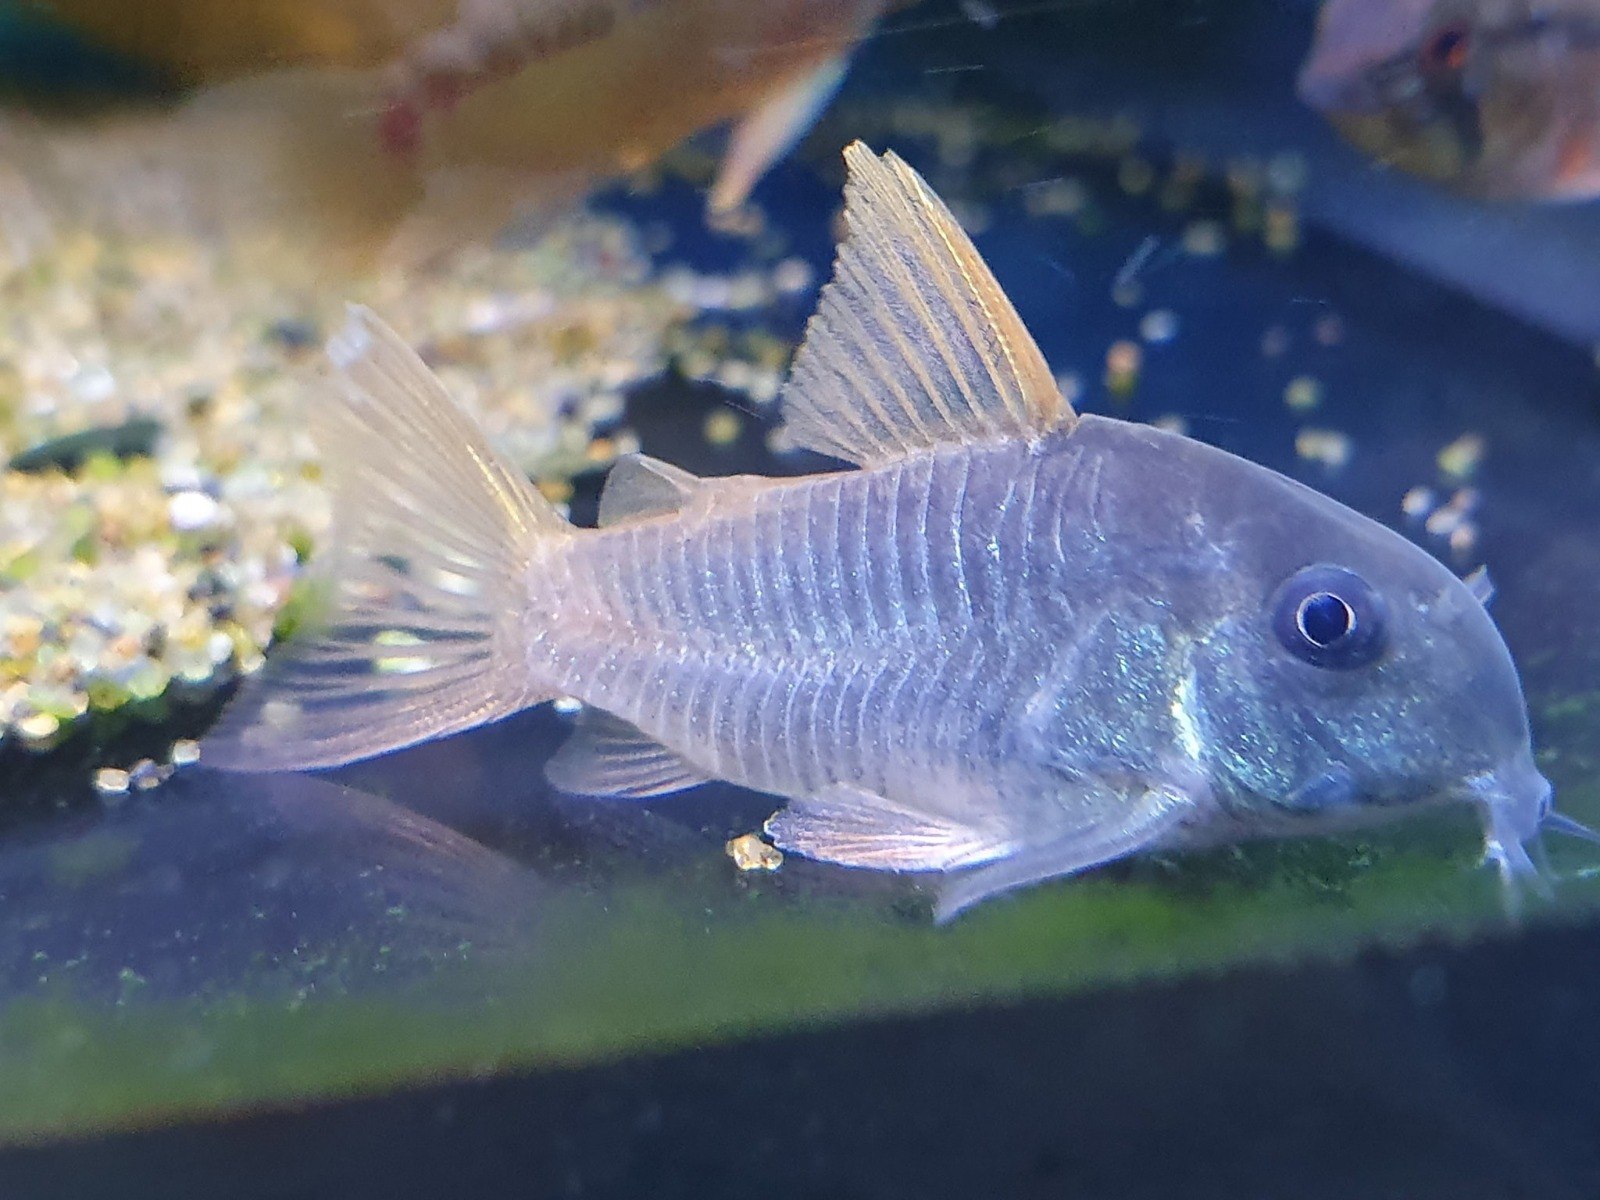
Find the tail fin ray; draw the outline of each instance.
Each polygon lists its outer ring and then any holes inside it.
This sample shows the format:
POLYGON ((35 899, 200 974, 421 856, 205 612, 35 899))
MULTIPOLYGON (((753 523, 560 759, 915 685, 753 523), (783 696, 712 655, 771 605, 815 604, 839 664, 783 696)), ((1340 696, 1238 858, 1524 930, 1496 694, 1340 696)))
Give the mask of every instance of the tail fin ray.
POLYGON ((518 470, 492 451, 482 433, 412 350, 368 310, 352 307, 348 324, 328 345, 336 387, 312 409, 312 431, 324 456, 335 512, 326 552, 318 555, 309 575, 310 627, 272 657, 262 675, 247 684, 202 749, 207 764, 241 770, 313 769, 345 763, 494 720, 555 694, 531 678, 523 631, 530 566, 541 546, 574 531, 518 470))

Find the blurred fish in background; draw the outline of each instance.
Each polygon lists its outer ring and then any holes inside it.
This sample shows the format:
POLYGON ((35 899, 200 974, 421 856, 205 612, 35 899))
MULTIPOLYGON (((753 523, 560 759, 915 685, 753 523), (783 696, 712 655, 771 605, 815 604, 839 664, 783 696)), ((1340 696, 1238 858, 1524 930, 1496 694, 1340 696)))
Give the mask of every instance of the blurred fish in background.
POLYGON ((38 8, 82 32, 88 40, 160 68, 191 91, 172 106, 85 121, 13 112, 0 123, 0 254, 22 261, 66 225, 124 232, 208 233, 261 241, 275 253, 285 241, 311 262, 363 267, 379 261, 413 263, 491 236, 520 215, 566 204, 608 178, 646 166, 696 130, 732 121, 729 145, 707 201, 713 215, 736 210, 768 167, 802 134, 841 81, 850 51, 893 0, 292 0, 51 0, 38 8))
POLYGON ((1325 114, 1349 141, 1386 164, 1491 199, 1571 202, 1600 195, 1600 0, 1329 0, 1321 11, 1317 37, 1298 80, 1301 98, 1325 114))

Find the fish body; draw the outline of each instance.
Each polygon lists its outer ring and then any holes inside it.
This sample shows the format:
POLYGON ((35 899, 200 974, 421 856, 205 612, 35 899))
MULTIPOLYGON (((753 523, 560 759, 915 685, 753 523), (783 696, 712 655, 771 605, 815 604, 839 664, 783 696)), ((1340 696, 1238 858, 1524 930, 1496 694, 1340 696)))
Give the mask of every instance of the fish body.
POLYGON ((217 34, 219 49, 201 37, 191 75, 207 81, 175 105, 92 121, 12 118, 0 127, 0 187, 22 194, 0 218, 0 245, 39 242, 34 226, 84 225, 100 231, 223 236, 247 246, 263 244, 267 255, 360 270, 380 261, 411 265, 496 234, 516 217, 567 205, 604 180, 645 167, 693 132, 726 122, 733 126, 722 168, 707 197, 712 214, 737 209, 766 170, 801 136, 843 79, 849 53, 894 0, 409 0, 391 7, 360 0, 308 0, 284 10, 248 5, 237 27, 226 24, 230 6, 182 1, 143 10, 69 4, 63 14, 142 45, 167 33, 217 34))
POLYGON ((1488 198, 1511 200, 1584 200, 1600 194, 1600 3, 1591 0, 1330 0, 1321 11, 1317 39, 1298 80, 1301 97, 1324 113, 1354 144, 1386 163, 1488 198))
POLYGON ((722 778, 787 799, 766 830, 781 848, 846 865, 943 873, 942 915, 989 895, 1144 850, 1347 827, 1454 798, 1486 812, 1488 848, 1509 877, 1533 871, 1522 845, 1548 816, 1550 788, 1534 768, 1520 683, 1504 644, 1473 589, 1399 535, 1276 473, 1177 434, 1073 412, 969 240, 909 167, 849 150, 848 237, 784 393, 789 435, 858 469, 790 479, 701 479, 639 455, 613 469, 594 531, 573 530, 500 460, 399 339, 362 312, 329 349, 343 375, 321 435, 341 498, 333 554, 322 574, 332 605, 322 636, 272 666, 205 748, 208 761, 251 769, 331 765, 481 722, 553 695, 575 695, 588 707, 547 773, 559 789, 643 798, 722 778))

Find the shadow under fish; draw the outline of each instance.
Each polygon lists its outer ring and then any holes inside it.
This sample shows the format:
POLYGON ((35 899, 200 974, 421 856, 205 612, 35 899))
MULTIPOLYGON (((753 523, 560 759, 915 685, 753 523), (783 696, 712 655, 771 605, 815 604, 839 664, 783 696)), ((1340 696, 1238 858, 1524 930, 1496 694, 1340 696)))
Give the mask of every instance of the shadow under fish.
POLYGON ((781 849, 844 866, 935 875, 940 919, 994 894, 1143 852, 1348 829, 1451 801, 1474 803, 1485 818, 1485 850, 1510 885, 1541 880, 1526 847, 1544 827, 1593 836, 1550 810, 1550 786, 1535 768, 1518 672, 1485 607, 1483 580, 1464 581, 1396 533, 1279 474, 1173 432, 1071 411, 1038 349, 961 227, 909 166, 857 144, 847 150, 846 238, 782 397, 788 441, 859 468, 817 476, 704 479, 640 455, 618 463, 601 498, 598 531, 573 528, 485 439, 416 356, 371 313, 357 308, 329 348, 336 387, 311 414, 338 500, 329 549, 314 560, 320 631, 273 661, 203 748, 212 765, 260 770, 330 767, 484 723, 558 695, 586 704, 573 736, 546 770, 569 793, 648 799, 721 778, 786 799, 765 830, 781 849))
POLYGON ((185 773, 162 790, 160 806, 129 804, 85 828, 51 828, 9 840, 0 852, 0 898, 8 917, 0 928, 0 1006, 25 997, 98 1002, 187 1001, 222 995, 301 998, 448 981, 451 966, 532 945, 545 887, 532 873, 483 845, 383 799, 322 781, 283 776, 246 778, 201 770, 185 773))

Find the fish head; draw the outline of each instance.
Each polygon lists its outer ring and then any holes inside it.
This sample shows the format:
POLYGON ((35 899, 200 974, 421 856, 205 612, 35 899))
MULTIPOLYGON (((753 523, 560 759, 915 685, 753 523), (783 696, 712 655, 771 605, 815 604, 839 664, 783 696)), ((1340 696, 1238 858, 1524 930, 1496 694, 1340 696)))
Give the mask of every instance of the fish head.
POLYGON ((1600 103, 1594 81, 1600 65, 1600 14, 1590 16, 1577 5, 1534 13, 1527 0, 1330 0, 1320 16, 1317 39, 1298 79, 1301 99, 1325 114, 1349 141, 1384 164, 1476 194, 1497 199, 1580 199, 1600 193, 1600 103))
POLYGON ((1192 726, 1225 802, 1242 806, 1253 820, 1286 832, 1362 825, 1410 808, 1452 801, 1471 801, 1485 816, 1487 851, 1517 873, 1532 869, 1522 848, 1549 814, 1551 787, 1534 766, 1525 699, 1512 655, 1485 606, 1487 587, 1481 580, 1463 580, 1407 539, 1310 489, 1241 462, 1237 472, 1260 472, 1262 480, 1236 486, 1236 513, 1222 542, 1227 566, 1212 601, 1212 622, 1190 651, 1192 726))

